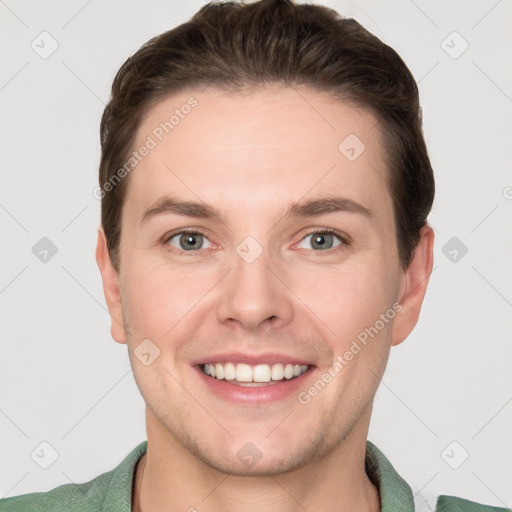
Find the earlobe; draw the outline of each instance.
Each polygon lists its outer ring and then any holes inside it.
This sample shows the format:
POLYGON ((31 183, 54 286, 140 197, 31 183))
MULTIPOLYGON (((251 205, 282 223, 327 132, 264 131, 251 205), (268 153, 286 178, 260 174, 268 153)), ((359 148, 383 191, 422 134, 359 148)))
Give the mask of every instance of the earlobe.
POLYGON ((409 266, 403 275, 402 291, 399 298, 402 308, 400 312, 396 317, 393 326, 392 345, 398 345, 407 338, 417 323, 429 281, 433 266, 433 252, 434 232, 427 223, 420 231, 420 239, 414 253, 413 257, 409 266))
POLYGON ((96 260, 101 274, 104 293, 107 305, 111 318, 111 335, 116 342, 123 344, 127 342, 125 329, 123 324, 123 320, 119 280, 119 274, 112 264, 109 253, 105 234, 101 225, 98 231, 98 238, 96 252, 96 260))

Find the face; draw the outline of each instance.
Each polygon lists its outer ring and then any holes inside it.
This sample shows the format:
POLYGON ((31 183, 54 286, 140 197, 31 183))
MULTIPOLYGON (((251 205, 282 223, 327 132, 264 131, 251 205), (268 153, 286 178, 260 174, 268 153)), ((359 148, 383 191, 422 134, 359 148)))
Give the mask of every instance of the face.
POLYGON ((372 402, 392 344, 400 343, 414 326, 429 275, 428 242, 406 272, 400 268, 385 158, 376 120, 370 113, 313 90, 272 87, 235 94, 212 89, 176 94, 153 107, 139 128, 136 147, 152 146, 131 174, 123 209, 119 274, 110 266, 102 233, 98 245, 98 258, 113 322, 111 331, 116 342, 127 343, 135 378, 147 405, 148 428, 215 469, 234 474, 273 474, 298 468, 336 452, 345 438, 366 438, 372 402), (168 134, 161 128, 177 108, 179 114, 168 134))

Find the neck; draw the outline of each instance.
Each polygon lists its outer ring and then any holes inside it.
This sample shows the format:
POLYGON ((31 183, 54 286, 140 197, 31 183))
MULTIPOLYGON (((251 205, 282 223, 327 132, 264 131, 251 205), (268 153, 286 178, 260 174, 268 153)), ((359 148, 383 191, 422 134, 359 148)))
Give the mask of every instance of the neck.
POLYGON ((353 431, 329 455, 293 471, 273 476, 241 476, 224 474, 203 463, 173 439, 165 436, 165 443, 157 436, 152 440, 148 428, 148 450, 137 466, 133 497, 133 512, 148 512, 154 510, 177 510, 201 512, 205 510, 232 512, 242 510, 249 512, 255 511, 290 512, 300 511, 335 510, 339 512, 377 512, 381 511, 379 493, 365 472, 366 430, 362 436, 353 431))

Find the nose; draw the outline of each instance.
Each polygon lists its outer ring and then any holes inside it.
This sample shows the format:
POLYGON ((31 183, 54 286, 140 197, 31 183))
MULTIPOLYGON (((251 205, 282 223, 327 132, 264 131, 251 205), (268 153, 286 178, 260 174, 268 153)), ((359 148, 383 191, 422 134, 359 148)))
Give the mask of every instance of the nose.
MULTIPOLYGON (((276 329, 290 322, 293 316, 292 291, 284 284, 285 280, 280 274, 278 262, 272 262, 268 255, 268 251, 263 250, 255 260, 245 255, 242 246, 233 255, 233 268, 223 281, 223 288, 220 294, 217 314, 219 322, 234 328, 253 332, 271 326, 276 329)), ((252 251, 255 247, 248 247, 252 251)))

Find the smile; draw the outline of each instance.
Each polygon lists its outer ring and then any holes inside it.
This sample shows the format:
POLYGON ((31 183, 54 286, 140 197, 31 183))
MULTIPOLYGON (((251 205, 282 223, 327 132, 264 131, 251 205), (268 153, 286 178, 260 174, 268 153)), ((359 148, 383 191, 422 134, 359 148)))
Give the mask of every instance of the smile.
POLYGON ((235 363, 228 362, 224 363, 207 364, 201 365, 204 374, 216 379, 221 380, 233 381, 233 384, 248 385, 269 384, 273 384, 283 380, 290 380, 299 377, 307 371, 309 367, 308 365, 296 365, 283 363, 250 365, 242 363, 235 364, 235 363))

